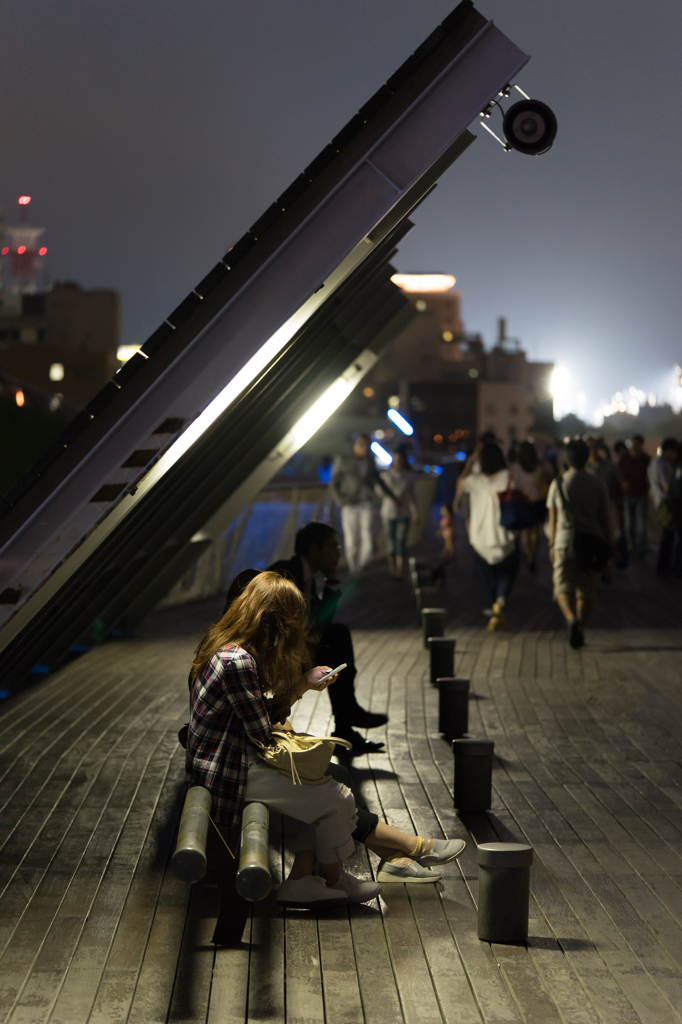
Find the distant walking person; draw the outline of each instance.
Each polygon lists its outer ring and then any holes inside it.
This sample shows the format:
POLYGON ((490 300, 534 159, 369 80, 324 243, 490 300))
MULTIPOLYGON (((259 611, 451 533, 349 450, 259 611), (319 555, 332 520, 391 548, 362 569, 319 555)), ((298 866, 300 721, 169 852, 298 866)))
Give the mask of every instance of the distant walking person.
POLYGON ((380 481, 387 485, 390 495, 385 489, 380 491, 381 503, 381 515, 384 531, 387 560, 391 574, 398 577, 402 576, 408 533, 411 522, 417 522, 418 516, 414 485, 414 475, 409 468, 403 452, 399 450, 394 453, 392 465, 380 473, 380 481))
POLYGON ((346 559, 350 573, 355 575, 371 560, 373 551, 372 534, 372 522, 376 501, 376 488, 393 498, 392 493, 381 479, 370 451, 370 438, 364 433, 355 440, 351 454, 337 457, 333 464, 330 487, 332 498, 340 507, 346 559))
MULTIPOLYGON (((609 512, 612 534, 614 542, 619 551, 619 558, 616 564, 618 568, 626 568, 628 563, 627 545, 624 535, 624 518, 622 485, 618 469, 611 460, 608 447, 604 439, 592 436, 588 436, 584 438, 588 446, 590 453, 585 470, 600 479, 606 487, 609 501, 609 512)), ((604 582, 610 582, 610 576, 606 569, 602 576, 604 582)))
POLYGON ((574 440, 567 444, 563 454, 569 468, 551 483, 547 500, 550 535, 550 559, 553 565, 553 578, 554 596, 567 622, 571 648, 578 649, 584 645, 584 628, 592 609, 600 574, 597 570, 586 567, 576 559, 575 542, 577 532, 600 538, 611 546, 612 540, 607 490, 602 480, 585 470, 590 450, 584 441, 574 440))
MULTIPOLYGON (((529 441, 524 441, 516 449, 516 459, 511 468, 514 487, 526 496, 532 502, 546 501, 550 480, 552 475, 550 466, 541 463, 534 445, 529 441)), ((521 532, 521 546, 527 560, 529 572, 533 575, 536 571, 540 539, 540 525, 539 523, 521 532)))
POLYGON ((661 534, 656 571, 662 573, 670 571, 673 567, 674 556, 679 562, 680 552, 674 553, 676 532, 679 538, 678 526, 680 515, 678 503, 671 493, 671 485, 678 458, 678 442, 670 436, 663 441, 657 455, 649 464, 648 475, 654 505, 661 529, 661 534))
POLYGON ((647 473, 650 460, 643 447, 644 441, 642 435, 636 434, 631 438, 631 448, 620 457, 618 464, 624 496, 625 532, 628 546, 635 554, 644 555, 647 550, 647 520, 649 483, 647 473))
POLYGON ((479 453, 480 473, 466 476, 460 493, 468 494, 470 503, 469 540, 485 587, 491 613, 487 630, 494 631, 506 627, 505 607, 510 595, 518 569, 519 561, 519 551, 515 534, 501 525, 499 493, 506 491, 509 485, 509 471, 502 451, 496 443, 488 442, 482 446, 479 453))

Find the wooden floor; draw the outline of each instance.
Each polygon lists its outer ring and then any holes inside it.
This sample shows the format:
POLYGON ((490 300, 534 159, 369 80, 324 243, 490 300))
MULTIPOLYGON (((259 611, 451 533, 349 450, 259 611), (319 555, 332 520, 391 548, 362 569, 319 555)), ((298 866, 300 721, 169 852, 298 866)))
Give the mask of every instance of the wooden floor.
MULTIPOLYGON (((104 644, 6 704, 0 716, 0 1020, 14 1024, 156 1022, 331 1024, 512 1024, 628 1024, 682 1022, 682 715, 680 583, 656 580, 650 563, 638 564, 603 589, 585 650, 570 651, 549 590, 548 566, 534 579, 522 571, 510 609, 510 631, 491 635, 482 630, 481 598, 465 552, 443 594, 457 646, 457 675, 471 677, 470 734, 495 740, 494 807, 489 814, 458 817, 452 806, 453 766, 449 747, 437 734, 437 706, 407 589, 374 570, 346 600, 341 617, 355 628, 361 702, 390 715, 384 754, 354 761, 368 804, 393 825, 425 835, 467 838, 468 847, 460 861, 445 867, 440 885, 385 886, 380 901, 339 914, 282 913, 271 898, 255 906, 240 949, 215 949, 210 943, 217 907, 217 890, 206 883, 188 889, 167 870, 183 791, 183 756, 175 733, 186 718, 186 676, 192 648, 201 629, 219 611, 219 601, 167 610, 152 617, 136 639, 104 644), (476 841, 512 838, 528 841, 534 849, 529 947, 488 945, 476 938, 476 841)), ((296 726, 324 733, 329 723, 328 698, 308 695, 297 710, 296 726)), ((277 880, 286 869, 288 829, 277 819, 272 828, 272 866, 277 880)), ((369 878, 377 860, 361 848, 351 869, 369 878)))

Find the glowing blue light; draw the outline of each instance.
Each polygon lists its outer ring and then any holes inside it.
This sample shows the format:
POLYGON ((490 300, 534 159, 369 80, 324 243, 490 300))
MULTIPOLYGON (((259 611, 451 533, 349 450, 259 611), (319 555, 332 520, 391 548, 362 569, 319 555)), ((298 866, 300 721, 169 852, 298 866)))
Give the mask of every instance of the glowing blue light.
POLYGON ((443 471, 442 467, 440 466, 434 466, 433 468, 433 472, 437 475, 441 475, 443 471))
POLYGON ((398 428, 403 433, 408 436, 412 435, 414 432, 414 428, 396 409, 390 408, 387 413, 388 417, 398 428))
POLYGON ((390 453, 377 441, 373 441, 370 446, 371 450, 380 463, 384 466, 389 466, 393 461, 390 453))
POLYGON ((467 457, 465 452, 461 451, 459 451, 455 453, 455 459, 458 461, 465 461, 467 457))
POLYGON ((423 471, 429 473, 431 472, 432 468, 430 465, 424 465, 423 467, 423 471))

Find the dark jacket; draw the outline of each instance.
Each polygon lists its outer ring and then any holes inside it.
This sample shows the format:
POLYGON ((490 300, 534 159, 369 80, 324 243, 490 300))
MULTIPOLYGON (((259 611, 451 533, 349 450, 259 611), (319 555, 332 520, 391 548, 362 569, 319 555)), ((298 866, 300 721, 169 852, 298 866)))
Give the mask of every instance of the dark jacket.
MULTIPOLYGON (((321 600, 313 587, 311 594, 310 625, 313 629, 321 628, 332 622, 342 592, 325 582, 325 586, 321 600)), ((292 558, 279 560, 269 567, 269 571, 277 572, 291 579, 303 594, 305 591, 305 580, 302 557, 296 553, 292 558)))

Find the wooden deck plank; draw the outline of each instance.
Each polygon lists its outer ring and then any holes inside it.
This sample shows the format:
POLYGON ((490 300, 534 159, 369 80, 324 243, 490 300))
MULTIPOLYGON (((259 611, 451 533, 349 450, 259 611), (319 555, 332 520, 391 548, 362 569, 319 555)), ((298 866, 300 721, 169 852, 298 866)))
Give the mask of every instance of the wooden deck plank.
POLYGON ((13 916, 16 923, 1 960, 0 1005, 6 1006, 9 999, 15 1000, 28 979, 34 960, 39 974, 43 969, 40 960, 45 950, 43 944, 46 939, 52 954, 59 945, 62 957, 68 956, 66 948, 56 940, 50 940, 50 930, 54 928, 62 937, 66 932, 59 917, 70 917, 70 933, 76 934, 78 915, 68 897, 72 882, 78 886, 82 912, 94 897, 98 881, 117 835, 122 812, 110 807, 110 801, 123 777, 123 792, 118 797, 124 801, 133 797, 151 751, 142 751, 141 760, 133 758, 138 744, 144 745, 144 734, 132 732, 128 744, 122 744, 118 752, 102 765, 102 769, 76 814, 70 818, 67 799, 61 800, 54 814, 49 817, 47 835, 32 844, 30 857, 26 857, 19 876, 27 879, 22 894, 26 902, 17 906, 13 916), (17 991, 13 987, 22 969, 27 972, 17 991), (39 884, 32 883, 31 871, 36 871, 39 884), (123 776, 128 767, 128 777, 123 776))

